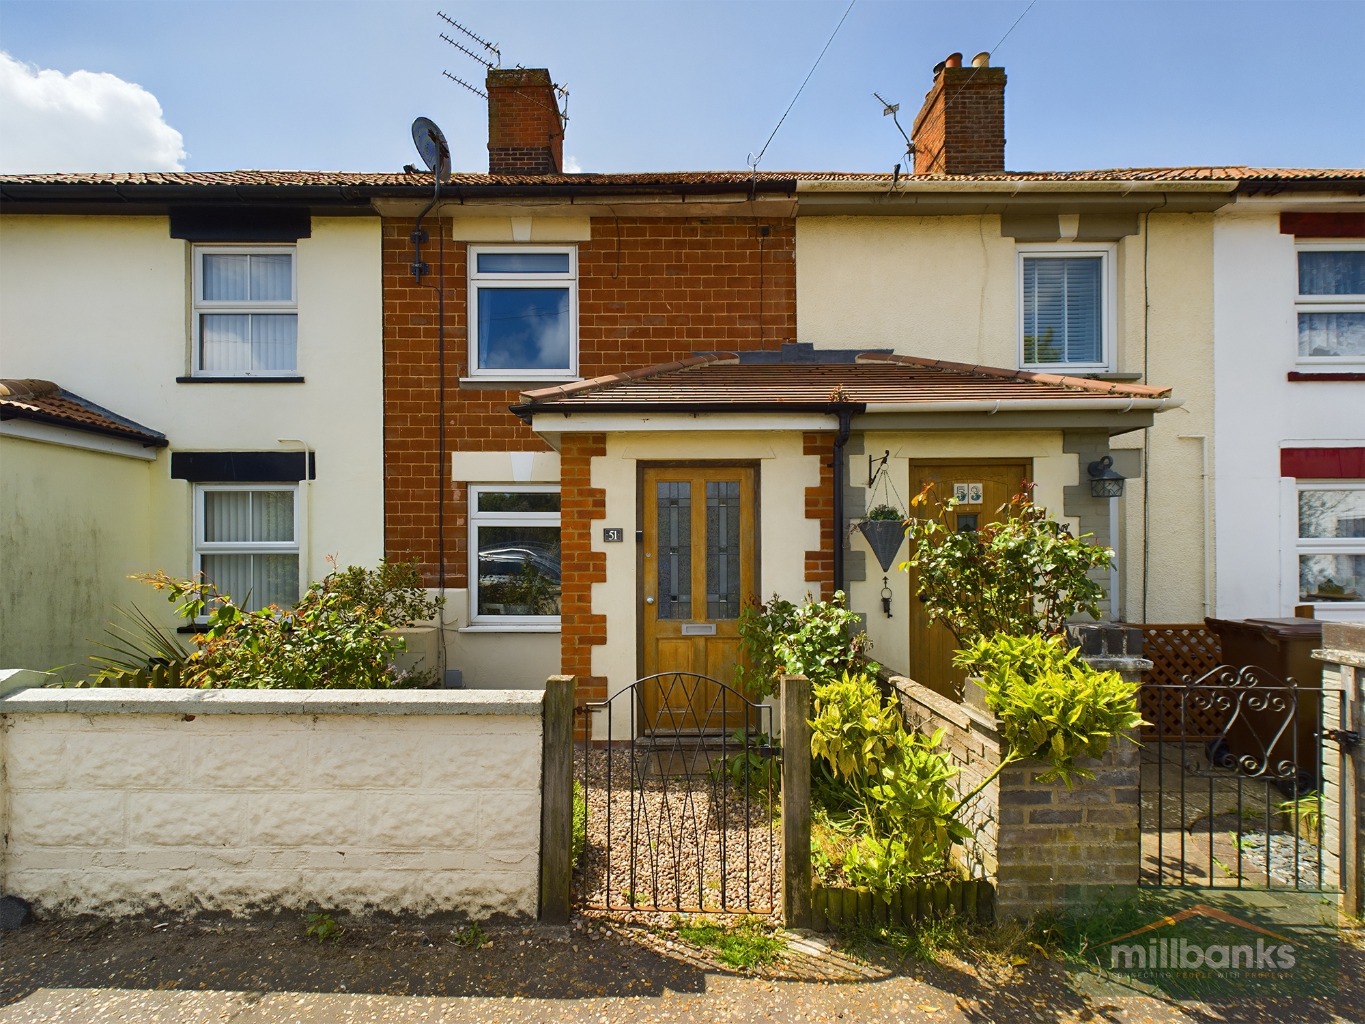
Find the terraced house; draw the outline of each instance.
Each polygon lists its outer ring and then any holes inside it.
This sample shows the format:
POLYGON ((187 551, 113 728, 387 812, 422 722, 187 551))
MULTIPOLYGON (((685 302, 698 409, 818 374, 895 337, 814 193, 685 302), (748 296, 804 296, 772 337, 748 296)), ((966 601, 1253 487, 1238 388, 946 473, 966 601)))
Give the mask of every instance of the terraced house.
MULTIPOLYGON (((277 600, 326 571, 326 561, 415 560, 450 597, 434 655, 467 687, 534 687, 558 671, 578 676, 580 700, 598 698, 654 671, 683 667, 725 681, 733 674, 739 609, 762 596, 849 591, 885 664, 923 680, 947 679, 947 640, 927 626, 896 551, 878 558, 852 526, 876 503, 900 510, 928 482, 961 499, 955 525, 974 529, 1027 479, 1041 504, 1118 551, 1106 614, 1134 621, 1191 621, 1205 614, 1280 614, 1306 600, 1326 614, 1364 616, 1356 522, 1361 491, 1359 223, 1363 172, 1197 168, 1006 172, 1003 71, 981 54, 974 67, 941 64, 914 127, 914 172, 563 174, 563 119, 548 71, 495 69, 488 74, 489 172, 366 174, 264 172, 164 175, 25 175, 0 178, 0 375, 48 380, 167 439, 123 484, 65 470, 46 495, 67 494, 76 521, 57 532, 7 506, 4 556, 58 581, 40 595, 89 581, 61 641, 73 656, 125 592, 110 581, 139 569, 199 570, 277 600), (1301 501, 1342 507, 1299 530, 1301 501), (53 301, 54 267, 85 301, 53 301), (102 517, 113 493, 147 511, 102 517)), ((32 592, 6 583, 6 620, 43 634, 32 592)), ((49 472, 51 438, 21 437, 7 425, 4 442, 49 472)), ((7 623, 0 660, 41 656, 7 623)))

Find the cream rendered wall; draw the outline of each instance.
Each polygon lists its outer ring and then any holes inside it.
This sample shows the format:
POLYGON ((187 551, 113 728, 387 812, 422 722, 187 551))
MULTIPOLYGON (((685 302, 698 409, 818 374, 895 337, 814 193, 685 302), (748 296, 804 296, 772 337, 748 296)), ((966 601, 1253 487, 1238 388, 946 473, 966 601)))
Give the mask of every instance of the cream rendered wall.
POLYGON ((4 514, 0 516, 0 566, 5 582, 0 589, 0 667, 59 671, 67 678, 86 674, 88 656, 99 649, 89 641, 102 638, 102 627, 115 617, 114 607, 132 604, 145 588, 125 577, 148 567, 150 556, 150 506, 153 476, 166 473, 164 454, 155 462, 7 436, 0 438, 0 462, 4 469, 4 514))
POLYGON ((603 544, 600 531, 595 531, 593 548, 605 552, 607 581, 593 585, 593 612, 607 616, 607 644, 593 648, 593 674, 606 677, 609 694, 619 690, 638 679, 637 638, 640 595, 637 574, 638 547, 633 538, 638 524, 638 467, 641 462, 692 459, 719 461, 757 461, 760 553, 758 596, 765 600, 775 592, 788 600, 799 601, 816 586, 805 581, 804 552, 819 548, 819 522, 805 519, 805 489, 819 484, 819 460, 804 455, 800 431, 708 432, 662 432, 654 433, 620 433, 607 435, 607 455, 592 460, 592 486, 606 489, 606 517, 600 525, 626 528, 626 543, 603 544))
MULTIPOLYGON (((1065 487, 1079 482, 1079 470, 1076 455, 1064 452, 1061 431, 1015 432, 999 436, 983 432, 869 432, 863 436, 866 451, 892 453, 887 469, 902 500, 909 503, 915 492, 910 490, 909 461, 921 459, 951 459, 1016 458, 1032 459, 1036 502, 1049 508, 1060 521, 1069 523, 1074 530, 1078 523, 1060 515, 1065 487)), ((872 658, 901 674, 909 664, 909 608, 911 599, 908 574, 899 567, 909 554, 904 544, 890 572, 885 574, 893 594, 891 619, 881 611, 882 570, 861 532, 852 532, 851 550, 865 552, 866 579, 849 583, 850 607, 867 615, 868 636, 873 640, 872 658)), ((850 458, 848 486, 866 486, 866 459, 850 458)))
MULTIPOLYGON (((1281 447, 1330 447, 1343 444, 1365 446, 1365 414, 1362 410, 1362 385, 1356 382, 1289 382, 1285 375, 1297 368, 1297 266, 1295 237, 1279 233, 1280 202, 1247 199, 1219 212, 1214 226, 1216 387, 1219 395, 1215 457, 1217 467, 1218 613, 1223 618, 1290 616, 1297 601, 1297 567, 1294 551, 1297 529, 1295 480, 1279 476, 1281 447)), ((1361 611, 1318 606, 1319 618, 1361 619, 1361 611)))
MULTIPOLYGON (((1130 480, 1123 503, 1119 556, 1125 572, 1127 618, 1140 621, 1145 606, 1148 621, 1192 621, 1204 615, 1205 519, 1200 440, 1180 440, 1180 435, 1212 435, 1212 214, 1156 214, 1140 219, 1139 232, 1115 242, 1116 373, 1143 374, 1154 384, 1171 387, 1186 407, 1161 414, 1151 432, 1151 530, 1144 530, 1143 481, 1130 480), (1143 588, 1143 547, 1150 536, 1149 585, 1143 588)), ((1018 366, 1016 241, 1001 235, 998 215, 953 217, 803 217, 796 222, 798 340, 822 347, 888 348, 904 354, 1010 368, 1018 366)), ((1142 447, 1142 433, 1115 436, 1114 447, 1142 447)))
MULTIPOLYGON (((382 555, 382 316, 379 218, 314 218, 311 237, 297 242, 297 281, 299 308, 298 368, 306 383, 179 384, 190 368, 190 244, 171 237, 164 217, 5 216, 0 222, 0 376, 48 378, 76 394, 167 434, 173 450, 299 450, 279 439, 298 438, 317 451, 318 480, 300 487, 307 522, 301 548, 310 579, 329 571, 328 555, 342 563, 375 564, 382 555)), ((191 487, 169 477, 169 458, 163 456, 152 475, 152 548, 139 568, 188 573, 192 567, 191 487)), ((165 608, 154 596, 145 608, 165 608)))
POLYGON ((317 908, 358 912, 535 917, 539 898, 542 750, 541 695, 510 692, 468 694, 455 691, 54 690, 33 688, 0 699, 0 826, 0 890, 29 899, 42 914, 121 916, 170 910, 232 913, 317 908))

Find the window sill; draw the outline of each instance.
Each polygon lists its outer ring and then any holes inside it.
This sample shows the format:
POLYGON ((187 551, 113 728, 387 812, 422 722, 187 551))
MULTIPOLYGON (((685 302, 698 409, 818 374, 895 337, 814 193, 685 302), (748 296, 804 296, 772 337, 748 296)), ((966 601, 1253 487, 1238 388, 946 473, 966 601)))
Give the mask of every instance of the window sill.
POLYGON ((517 390, 522 391, 580 382, 584 378, 566 375, 562 377, 532 378, 512 376, 508 377, 461 377, 458 382, 461 389, 517 390))
POLYGON ((1290 382, 1352 382, 1365 381, 1365 371, 1292 371, 1286 374, 1286 380, 1290 382))
POLYGON ((561 624, 557 622, 543 624, 535 623, 519 623, 497 624, 480 623, 460 627, 456 632, 463 633, 532 633, 557 634, 561 632, 561 624))
POLYGON ((200 375, 196 376, 179 376, 174 379, 179 384, 277 384, 281 383, 300 384, 305 382, 305 378, 301 376, 213 376, 200 375))

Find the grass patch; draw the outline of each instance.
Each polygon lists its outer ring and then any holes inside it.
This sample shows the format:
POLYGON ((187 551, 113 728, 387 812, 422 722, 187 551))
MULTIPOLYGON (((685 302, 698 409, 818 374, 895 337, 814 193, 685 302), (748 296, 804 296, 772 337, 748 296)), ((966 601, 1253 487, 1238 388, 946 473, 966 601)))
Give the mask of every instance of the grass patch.
POLYGON ((937 963, 947 955, 988 968, 1003 969, 1025 965, 1034 955, 1050 956, 1055 951, 1054 940, 1043 929, 1013 921, 995 924, 981 924, 961 916, 947 915, 924 919, 911 926, 860 927, 845 931, 843 938, 851 952, 866 957, 879 947, 894 951, 903 960, 910 959, 927 963, 937 963))
POLYGON ((710 923, 676 925, 677 934, 686 941, 694 945, 715 950, 721 962, 736 969, 745 970, 776 960, 786 948, 785 941, 768 931, 758 919, 746 918, 731 927, 710 923))

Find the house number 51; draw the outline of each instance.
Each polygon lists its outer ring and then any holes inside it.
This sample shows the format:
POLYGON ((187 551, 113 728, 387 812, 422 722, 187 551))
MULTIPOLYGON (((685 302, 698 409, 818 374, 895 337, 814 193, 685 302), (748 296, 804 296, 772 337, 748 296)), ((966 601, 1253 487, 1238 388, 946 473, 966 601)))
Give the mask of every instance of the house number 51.
POLYGON ((608 543, 619 542, 623 542, 624 536, 624 530, 621 528, 603 528, 603 541, 608 543))

